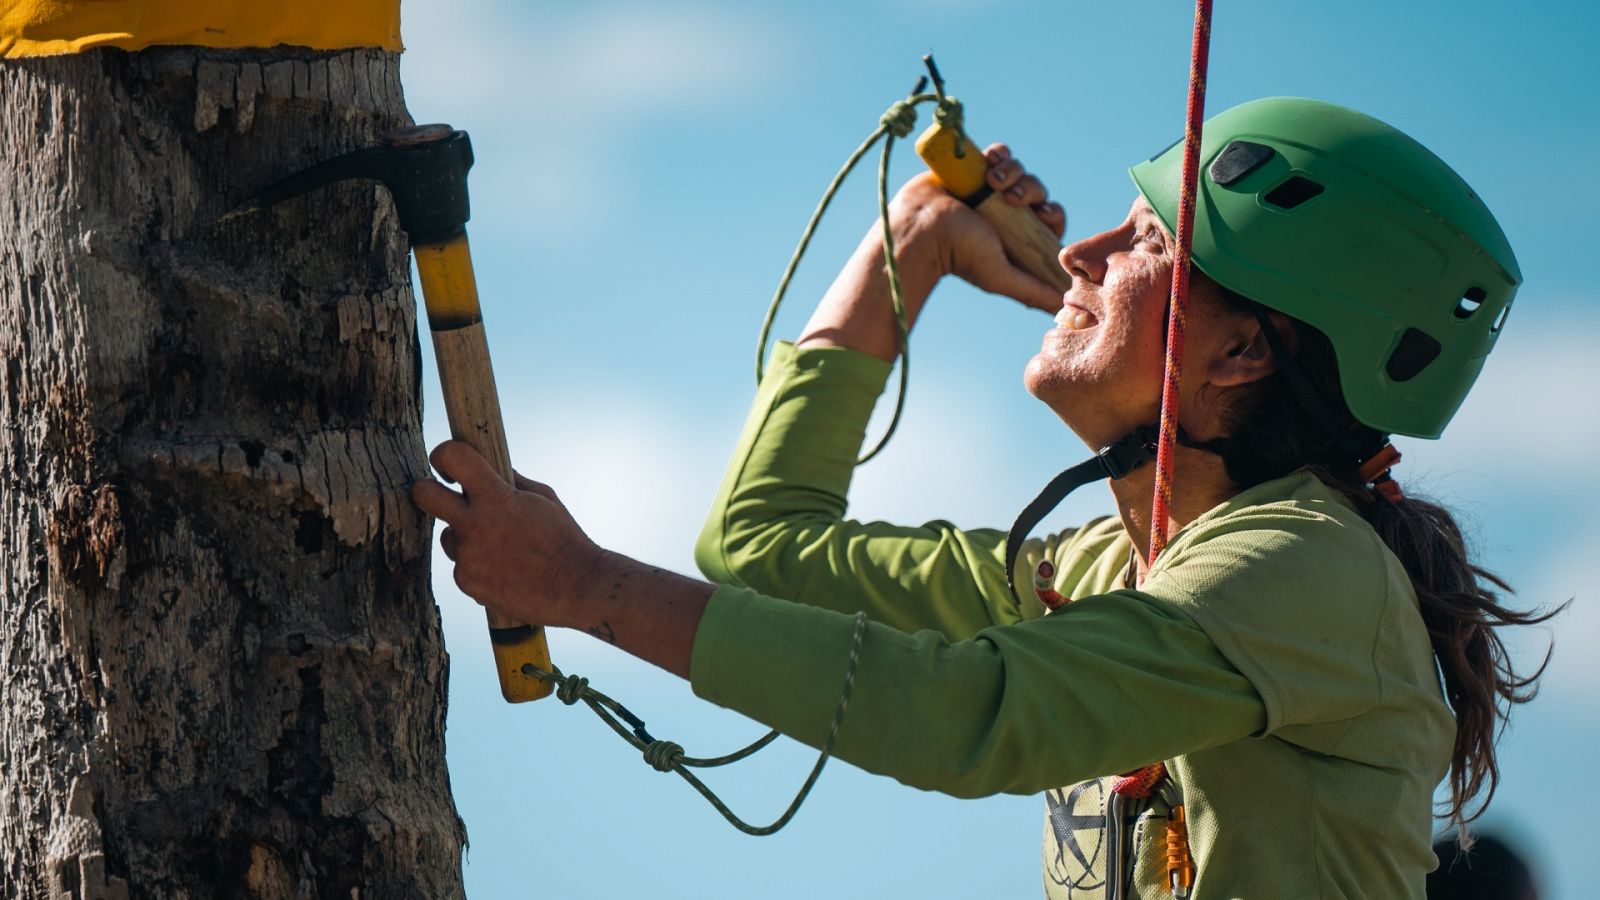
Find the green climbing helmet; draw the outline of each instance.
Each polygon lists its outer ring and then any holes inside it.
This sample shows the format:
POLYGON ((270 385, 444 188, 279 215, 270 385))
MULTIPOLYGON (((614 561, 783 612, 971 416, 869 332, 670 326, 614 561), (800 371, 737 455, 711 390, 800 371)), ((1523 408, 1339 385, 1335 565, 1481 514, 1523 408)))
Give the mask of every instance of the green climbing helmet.
MULTIPOLYGON (((1358 421, 1383 432, 1437 438, 1468 393, 1503 325, 1522 275, 1508 242, 1488 208, 1459 176, 1425 147, 1377 119, 1329 103, 1297 98, 1269 98, 1246 103, 1216 115, 1205 123, 1192 249, 1193 264, 1223 287, 1321 330, 1333 344, 1345 401, 1358 421)), ((1176 233, 1182 142, 1129 170, 1136 185, 1170 231, 1176 233)))

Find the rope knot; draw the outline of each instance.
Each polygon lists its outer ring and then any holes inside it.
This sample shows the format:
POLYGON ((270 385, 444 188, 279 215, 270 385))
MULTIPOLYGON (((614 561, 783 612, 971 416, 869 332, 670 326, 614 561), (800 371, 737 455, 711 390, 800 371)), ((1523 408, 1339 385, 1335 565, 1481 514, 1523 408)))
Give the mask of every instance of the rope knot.
POLYGON ((941 96, 937 104, 934 114, 935 123, 941 126, 954 131, 957 136, 954 155, 959 159, 964 157, 968 138, 964 130, 964 113, 962 103, 952 96, 941 96))
POLYGON ((685 755, 685 750, 681 745, 675 742, 664 740, 656 740, 648 744, 643 751, 644 761, 658 771, 669 772, 676 768, 681 762, 685 755))
POLYGON ((915 128, 916 116, 914 105, 906 100, 900 100, 891 105, 880 118, 880 125, 886 128, 897 138, 907 138, 915 128))
POLYGON ((587 691, 589 682, 587 678, 580 676, 574 675, 568 677, 559 684, 555 693, 557 698, 566 705, 574 705, 583 698, 583 694, 587 691))

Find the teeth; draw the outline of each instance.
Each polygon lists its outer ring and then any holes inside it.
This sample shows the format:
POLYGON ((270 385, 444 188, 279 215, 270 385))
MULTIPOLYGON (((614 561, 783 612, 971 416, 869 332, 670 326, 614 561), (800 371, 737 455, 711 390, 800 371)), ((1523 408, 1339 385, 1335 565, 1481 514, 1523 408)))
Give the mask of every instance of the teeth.
POLYGON ((1069 306, 1065 306, 1054 318, 1059 326, 1072 330, 1083 330, 1096 324, 1096 320, 1093 315, 1084 310, 1069 306))

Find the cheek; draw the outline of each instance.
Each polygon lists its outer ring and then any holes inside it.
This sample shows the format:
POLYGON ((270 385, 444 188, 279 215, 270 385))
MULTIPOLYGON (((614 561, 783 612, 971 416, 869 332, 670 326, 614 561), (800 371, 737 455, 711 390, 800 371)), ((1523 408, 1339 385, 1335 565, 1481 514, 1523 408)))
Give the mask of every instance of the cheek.
POLYGON ((1119 286, 1119 295, 1129 300, 1121 307, 1122 315, 1113 323, 1118 333, 1115 341, 1130 367, 1140 375, 1147 375, 1153 371, 1158 380, 1164 364, 1168 298, 1170 289, 1171 265, 1153 263, 1126 270, 1119 286))
POLYGON ((1165 351, 1166 300, 1172 268, 1164 260, 1152 259, 1114 269, 1099 291, 1106 314, 1094 328, 1079 332, 1048 332, 1038 354, 1030 360, 1024 374, 1025 386, 1036 396, 1046 400, 1068 388, 1083 389, 1093 387, 1104 401, 1143 404, 1144 398, 1159 398, 1165 351))

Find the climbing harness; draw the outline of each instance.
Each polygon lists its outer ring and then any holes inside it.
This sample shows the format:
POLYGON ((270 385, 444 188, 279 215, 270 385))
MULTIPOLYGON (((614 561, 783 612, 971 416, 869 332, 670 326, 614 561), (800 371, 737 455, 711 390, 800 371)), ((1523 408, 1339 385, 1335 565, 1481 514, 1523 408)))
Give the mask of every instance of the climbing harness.
POLYGON ((554 664, 548 672, 529 663, 523 667, 524 674, 554 685, 556 697, 569 706, 583 701, 616 733, 641 753, 648 764, 660 772, 675 772, 708 801, 727 821, 741 832, 754 836, 767 836, 779 831, 791 821, 816 783, 831 753, 851 697, 862 644, 868 623, 866 613, 857 613, 840 697, 816 763, 787 809, 773 822, 764 826, 751 825, 736 814, 689 769, 721 767, 750 757, 776 740, 781 734, 775 729, 741 749, 720 757, 700 758, 687 756, 682 744, 653 737, 642 720, 618 702, 590 686, 588 679, 577 675, 565 675, 554 664))

